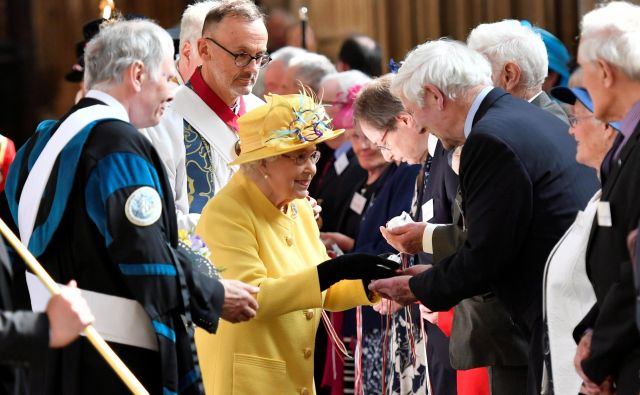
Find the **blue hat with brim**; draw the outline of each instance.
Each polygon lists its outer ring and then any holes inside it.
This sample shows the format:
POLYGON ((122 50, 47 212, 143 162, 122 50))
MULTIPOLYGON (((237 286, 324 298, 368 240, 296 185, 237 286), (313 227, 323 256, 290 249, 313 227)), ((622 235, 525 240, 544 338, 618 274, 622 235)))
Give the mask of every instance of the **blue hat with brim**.
MULTIPOLYGON (((588 92, 585 88, 581 87, 570 88, 559 86, 551 89, 550 94, 555 98, 567 104, 574 105, 576 101, 578 101, 587 108, 590 112, 594 113, 594 107, 593 102, 588 92)), ((620 122, 608 122, 612 127, 620 131, 620 122)))
POLYGON ((530 22, 525 20, 520 20, 521 25, 529 27, 541 36, 547 51, 548 61, 548 68, 558 73, 561 77, 558 86, 567 86, 569 77, 570 75, 569 64, 571 57, 566 47, 556 36, 542 28, 536 26, 532 26, 530 22))

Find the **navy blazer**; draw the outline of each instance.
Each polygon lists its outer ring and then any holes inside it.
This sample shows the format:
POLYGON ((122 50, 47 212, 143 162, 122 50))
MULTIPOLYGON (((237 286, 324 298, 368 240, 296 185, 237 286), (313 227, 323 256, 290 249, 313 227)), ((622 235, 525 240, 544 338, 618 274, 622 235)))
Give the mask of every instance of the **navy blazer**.
POLYGON ((490 291, 494 292, 528 337, 542 314, 542 285, 543 269, 549 252, 573 221, 578 210, 582 209, 599 186, 595 172, 575 162, 576 145, 574 140, 567 132, 567 126, 555 116, 496 88, 486 96, 476 114, 471 132, 465 143, 460 162, 460 186, 468 230, 466 242, 456 253, 446 258, 432 269, 412 278, 410 282, 411 290, 426 306, 435 311, 445 311, 464 299, 490 291))

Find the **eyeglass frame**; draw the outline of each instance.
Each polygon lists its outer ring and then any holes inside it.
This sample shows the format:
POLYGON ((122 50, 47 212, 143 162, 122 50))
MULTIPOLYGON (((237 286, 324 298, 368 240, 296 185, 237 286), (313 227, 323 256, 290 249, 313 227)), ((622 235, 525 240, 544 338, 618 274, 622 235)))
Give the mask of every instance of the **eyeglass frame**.
POLYGON ((242 68, 248 66, 252 60, 255 60, 257 65, 261 69, 271 62, 272 58, 268 52, 258 55, 253 56, 245 52, 235 53, 231 51, 222 45, 212 38, 208 37, 204 37, 205 39, 210 41, 222 49, 234 58, 234 63, 237 67, 242 68), (246 56, 250 59, 246 63, 242 65, 238 63, 238 58, 242 56, 246 56), (263 59, 267 59, 263 65, 263 59))
POLYGON ((391 151, 391 148, 386 145, 385 142, 388 132, 389 134, 390 129, 386 129, 383 134, 380 140, 375 144, 378 149, 383 150, 391 151))
POLYGON ((286 154, 281 154, 280 156, 293 160, 297 164, 295 165, 301 166, 305 165, 308 160, 311 160, 312 164, 317 164, 321 156, 321 151, 316 150, 308 155, 301 153, 295 156, 293 156, 286 154))
POLYGON ((568 120, 570 128, 575 128, 580 120, 582 119, 595 118, 595 114, 591 114, 587 115, 583 115, 579 116, 571 115, 568 116, 568 120))

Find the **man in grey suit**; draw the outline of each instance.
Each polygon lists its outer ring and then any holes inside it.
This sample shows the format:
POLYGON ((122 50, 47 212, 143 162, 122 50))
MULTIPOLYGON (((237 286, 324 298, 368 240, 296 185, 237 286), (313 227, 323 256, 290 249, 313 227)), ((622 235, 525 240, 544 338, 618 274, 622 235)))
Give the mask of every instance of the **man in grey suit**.
POLYGON ((529 25, 524 25, 516 20, 504 20, 499 22, 482 24, 473 29, 467 39, 467 46, 479 52, 487 58, 491 64, 493 85, 501 88, 512 95, 527 101, 544 110, 548 111, 563 121, 568 125, 568 116, 558 103, 554 101, 542 90, 542 86, 547 76, 548 70, 548 60, 547 51, 540 34, 535 32, 529 25))
POLYGON ((13 269, 8 256, 4 241, 0 237, 0 394, 25 394, 28 390, 28 386, 24 379, 23 367, 42 360, 48 348, 57 348, 66 346, 77 338, 85 327, 93 322, 93 317, 85 301, 73 281, 63 288, 61 294, 52 297, 47 306, 46 312, 38 313, 27 311, 12 311, 12 303, 10 292, 13 269))

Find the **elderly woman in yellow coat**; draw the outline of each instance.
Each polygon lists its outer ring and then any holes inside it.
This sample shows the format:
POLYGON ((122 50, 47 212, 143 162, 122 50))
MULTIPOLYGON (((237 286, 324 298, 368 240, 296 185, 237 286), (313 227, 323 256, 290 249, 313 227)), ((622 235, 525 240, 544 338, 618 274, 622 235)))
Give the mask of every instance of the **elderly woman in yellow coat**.
POLYGON ((204 208, 196 232, 210 248, 213 260, 222 268, 221 277, 240 280, 260 287, 256 296, 259 306, 255 319, 238 325, 221 322, 216 335, 197 332, 196 340, 206 392, 210 394, 315 394, 313 378, 314 341, 322 310, 343 310, 372 302, 364 285, 368 279, 393 276, 393 263, 378 257, 359 254, 345 256, 330 260, 320 239, 312 208, 307 199, 307 189, 316 169, 319 153, 315 148, 316 144, 337 136, 344 131, 333 131, 323 107, 304 94, 268 97, 266 104, 244 115, 238 120, 241 154, 231 165, 240 164, 240 170, 230 181, 204 208))

